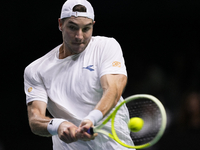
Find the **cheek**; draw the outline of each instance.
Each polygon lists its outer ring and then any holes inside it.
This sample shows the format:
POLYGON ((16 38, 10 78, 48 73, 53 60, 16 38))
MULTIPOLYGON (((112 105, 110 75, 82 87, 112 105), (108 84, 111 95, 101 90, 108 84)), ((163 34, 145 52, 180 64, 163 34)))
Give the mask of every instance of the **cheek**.
POLYGON ((89 41, 91 39, 92 35, 90 32, 88 35, 87 33, 84 37, 85 41, 89 41))
POLYGON ((74 35, 67 32, 63 32, 63 38, 66 42, 67 39, 67 41, 71 41, 73 39, 74 35))

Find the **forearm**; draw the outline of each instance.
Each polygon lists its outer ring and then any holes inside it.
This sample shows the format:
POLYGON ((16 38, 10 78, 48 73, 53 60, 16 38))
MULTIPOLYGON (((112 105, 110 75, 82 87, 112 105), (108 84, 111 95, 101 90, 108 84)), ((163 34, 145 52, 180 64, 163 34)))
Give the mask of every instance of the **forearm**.
POLYGON ((33 114, 35 115, 31 115, 33 116, 29 118, 29 123, 31 130, 34 134, 47 137, 51 136, 52 135, 48 132, 47 128, 49 121, 50 123, 51 118, 43 116, 37 114, 33 114))
POLYGON ((75 137, 75 132, 77 128, 74 124, 71 123, 64 119, 60 118, 51 118, 46 116, 46 108, 47 104, 45 102, 39 101, 34 101, 29 103, 27 108, 28 112, 29 124, 31 129, 34 134, 42 136, 49 137, 53 135, 58 135, 60 139, 66 142, 72 142, 77 140, 76 135, 75 137))
POLYGON ((48 132, 47 128, 49 121, 50 123, 51 118, 47 117, 46 114, 46 106, 47 104, 43 102, 39 101, 34 101, 29 103, 28 104, 27 109, 28 113, 29 123, 31 130, 34 134, 42 136, 50 136, 52 135, 48 132))
POLYGON ((96 105, 95 109, 100 110, 102 112, 103 116, 106 116, 110 111, 117 103, 119 99, 120 98, 118 94, 117 89, 109 88, 105 90, 103 95, 101 99, 97 105, 96 105))
POLYGON ((101 99, 97 105, 96 105, 95 109, 100 110, 102 112, 103 116, 107 115, 113 107, 115 107, 121 96, 126 85, 127 81, 127 77, 124 75, 118 74, 120 75, 104 75, 101 79, 101 83, 103 90, 103 94, 101 99))

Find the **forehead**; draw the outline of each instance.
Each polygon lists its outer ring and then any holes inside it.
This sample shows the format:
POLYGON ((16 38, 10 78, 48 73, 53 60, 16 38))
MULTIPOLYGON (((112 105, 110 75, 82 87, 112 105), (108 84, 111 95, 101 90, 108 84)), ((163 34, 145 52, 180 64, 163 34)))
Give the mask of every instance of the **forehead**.
POLYGON ((90 25, 91 24, 92 26, 93 20, 85 17, 76 17, 72 16, 72 17, 66 19, 65 22, 67 24, 74 24, 79 26, 83 26, 90 25))

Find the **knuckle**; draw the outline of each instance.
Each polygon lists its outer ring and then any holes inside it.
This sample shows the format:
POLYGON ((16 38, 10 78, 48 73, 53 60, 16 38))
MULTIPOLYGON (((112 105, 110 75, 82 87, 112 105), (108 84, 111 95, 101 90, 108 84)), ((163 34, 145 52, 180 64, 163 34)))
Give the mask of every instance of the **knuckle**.
POLYGON ((63 140, 65 140, 65 136, 64 135, 60 135, 60 139, 63 140))

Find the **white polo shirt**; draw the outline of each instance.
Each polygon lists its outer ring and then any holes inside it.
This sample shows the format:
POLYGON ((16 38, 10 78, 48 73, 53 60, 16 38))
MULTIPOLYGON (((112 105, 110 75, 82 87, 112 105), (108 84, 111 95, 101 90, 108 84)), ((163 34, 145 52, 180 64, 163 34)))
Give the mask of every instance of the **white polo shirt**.
MULTIPOLYGON (((42 101, 47 103, 47 108, 54 118, 63 118, 73 123, 78 127, 82 119, 88 115, 90 111, 92 111, 101 98, 103 93, 103 89, 101 88, 100 79, 103 75, 108 74, 122 74, 127 75, 126 69, 122 52, 121 47, 115 39, 111 38, 96 36, 97 37, 92 37, 87 47, 82 53, 70 56, 63 59, 58 59, 60 45, 55 48, 51 51, 42 57, 38 59, 25 68, 24 79, 26 98, 26 103, 36 100, 42 101)), ((53 136, 54 146, 62 143, 57 136, 53 136)), ((123 107, 125 113, 123 113, 124 117, 127 119, 128 112, 126 107, 123 107)), ((70 144, 63 143, 70 150, 70 144)), ((80 141, 72 143, 72 145, 76 143, 83 143, 80 141)), ((123 101, 123 98, 121 97, 119 102, 123 101)))

